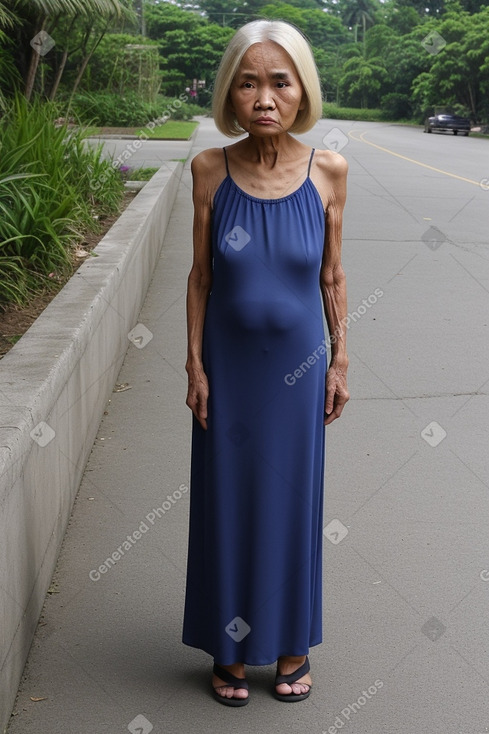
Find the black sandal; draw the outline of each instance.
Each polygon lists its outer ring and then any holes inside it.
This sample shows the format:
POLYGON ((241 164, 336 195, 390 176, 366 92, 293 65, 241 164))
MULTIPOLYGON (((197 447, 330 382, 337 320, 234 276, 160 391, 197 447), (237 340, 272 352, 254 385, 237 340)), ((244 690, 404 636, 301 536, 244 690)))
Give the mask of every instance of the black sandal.
POLYGON ((295 694, 292 692, 289 694, 279 694, 276 690, 276 686, 284 683, 290 685, 296 682, 310 671, 310 666, 308 656, 305 661, 297 670, 290 674, 286 675, 280 675, 278 672, 278 661, 277 664, 277 672, 275 680, 275 684, 274 695, 277 700, 285 702, 297 702, 307 699, 310 695, 312 686, 308 684, 302 684, 308 686, 309 690, 305 693, 301 694, 295 694))
MULTIPOLYGON (((242 688, 248 690, 248 683, 246 678, 238 678, 225 669, 215 663, 213 667, 213 673, 228 685, 238 689, 242 688)), ((215 699, 224 705, 232 707, 241 707, 249 703, 249 696, 245 698, 237 698, 233 697, 229 698, 219 695, 216 689, 225 686, 217 686, 213 688, 213 694, 215 699)))

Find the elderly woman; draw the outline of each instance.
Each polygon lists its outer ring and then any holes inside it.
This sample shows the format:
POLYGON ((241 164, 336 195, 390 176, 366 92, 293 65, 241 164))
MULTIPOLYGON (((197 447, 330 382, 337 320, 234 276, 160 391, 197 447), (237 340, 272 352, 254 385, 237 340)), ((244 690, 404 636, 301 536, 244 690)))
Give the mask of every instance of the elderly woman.
POLYGON ((339 417, 349 396, 346 383, 347 358, 343 325, 347 313, 345 276, 341 263, 341 226, 346 193, 347 162, 338 153, 311 149, 290 134, 310 130, 321 115, 320 85, 310 46, 298 30, 282 21, 252 21, 237 31, 224 54, 215 82, 213 108, 216 125, 226 136, 247 136, 226 148, 204 150, 192 160, 194 215, 194 259, 188 282, 188 405, 193 413, 189 549, 183 641, 214 656, 213 693, 218 702, 235 707, 249 703, 244 665, 277 664, 274 694, 281 702, 307 699, 311 689, 307 652, 322 641, 321 611, 324 445, 324 427, 339 417), (323 312, 331 335, 331 360, 327 368, 323 312))

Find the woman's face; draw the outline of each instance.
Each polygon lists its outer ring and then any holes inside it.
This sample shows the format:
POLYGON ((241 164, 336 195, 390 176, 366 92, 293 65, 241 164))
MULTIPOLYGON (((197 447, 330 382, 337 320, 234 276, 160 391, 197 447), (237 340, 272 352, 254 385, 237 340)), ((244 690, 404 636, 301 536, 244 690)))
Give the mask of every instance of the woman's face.
POLYGON ((301 82, 291 58, 281 46, 272 41, 265 41, 251 46, 244 55, 232 83, 230 90, 230 104, 241 127, 248 132, 256 136, 265 137, 287 132, 295 121, 298 111, 305 107, 305 96, 301 82))

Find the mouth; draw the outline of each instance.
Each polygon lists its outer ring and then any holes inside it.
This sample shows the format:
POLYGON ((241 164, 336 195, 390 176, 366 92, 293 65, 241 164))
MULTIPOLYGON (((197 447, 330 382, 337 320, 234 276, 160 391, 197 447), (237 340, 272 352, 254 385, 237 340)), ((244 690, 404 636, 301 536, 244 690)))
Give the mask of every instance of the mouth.
POLYGON ((262 116, 253 121, 254 123, 263 124, 270 124, 274 123, 277 124, 277 121, 273 118, 266 116, 262 116))

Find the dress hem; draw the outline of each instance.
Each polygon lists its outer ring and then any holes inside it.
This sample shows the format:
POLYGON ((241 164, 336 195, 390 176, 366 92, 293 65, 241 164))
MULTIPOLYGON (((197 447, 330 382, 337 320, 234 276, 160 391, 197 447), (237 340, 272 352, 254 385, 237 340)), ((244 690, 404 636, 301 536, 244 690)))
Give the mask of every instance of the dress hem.
MULTIPOLYGON (((221 660, 217 661, 220 665, 231 665, 237 662, 239 662, 249 666, 263 666, 272 665, 276 663, 279 657, 292 655, 290 653, 280 652, 275 658, 269 661, 265 661, 255 662, 254 659, 246 658, 242 660, 230 660, 229 662, 221 660)), ((215 660, 214 654, 207 649, 199 645, 190 643, 182 640, 183 644, 192 648, 201 650, 211 656, 215 660)), ((322 643, 322 639, 310 643, 309 648, 305 651, 292 653, 293 656, 298 656, 309 655, 309 649, 322 643)))

